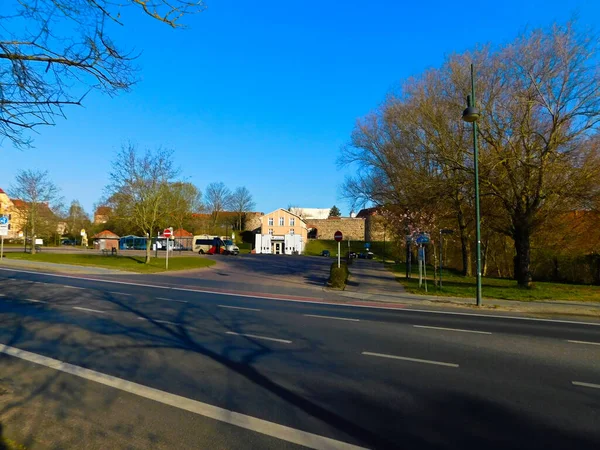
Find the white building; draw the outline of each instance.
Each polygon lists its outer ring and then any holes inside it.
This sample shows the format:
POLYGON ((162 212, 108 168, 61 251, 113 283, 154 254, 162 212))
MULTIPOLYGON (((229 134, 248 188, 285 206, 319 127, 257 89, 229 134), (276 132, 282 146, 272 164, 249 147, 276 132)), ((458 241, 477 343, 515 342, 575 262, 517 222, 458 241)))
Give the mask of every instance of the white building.
POLYGON ((327 219, 329 216, 330 208, 306 208, 294 207, 290 209, 291 213, 301 217, 306 220, 307 219, 327 219))

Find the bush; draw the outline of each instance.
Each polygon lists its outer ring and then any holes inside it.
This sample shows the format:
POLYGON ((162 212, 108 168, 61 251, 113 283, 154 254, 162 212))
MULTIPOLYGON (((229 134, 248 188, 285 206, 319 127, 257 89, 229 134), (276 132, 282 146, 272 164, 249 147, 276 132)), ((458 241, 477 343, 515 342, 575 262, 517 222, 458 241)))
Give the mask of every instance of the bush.
POLYGON ((337 289, 342 289, 344 288, 349 275, 348 265, 345 261, 341 262, 340 268, 337 267, 337 262, 331 263, 329 282, 330 286, 337 289))

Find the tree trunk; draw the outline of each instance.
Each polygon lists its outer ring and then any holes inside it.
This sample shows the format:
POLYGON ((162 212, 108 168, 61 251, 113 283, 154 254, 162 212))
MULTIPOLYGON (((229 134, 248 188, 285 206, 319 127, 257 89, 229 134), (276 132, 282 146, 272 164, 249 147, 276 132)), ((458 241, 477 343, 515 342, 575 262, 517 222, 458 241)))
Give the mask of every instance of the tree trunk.
POLYGON ((462 259, 462 274, 465 276, 472 276, 473 274, 472 270, 471 251, 466 221, 463 213, 460 208, 458 211, 457 217, 460 234, 461 245, 462 259))
POLYGON ((148 237, 146 241, 146 249, 145 264, 149 264, 151 259, 151 244, 152 240, 151 237, 148 237))
POLYGON ((525 288, 531 288, 532 276, 530 270, 531 251, 530 230, 528 226, 521 224, 514 227, 514 232, 513 236, 516 254, 514 261, 514 274, 519 286, 525 288))
POLYGON ((34 221, 34 217, 32 213, 31 224, 31 254, 34 255, 36 254, 35 242, 36 238, 34 221))

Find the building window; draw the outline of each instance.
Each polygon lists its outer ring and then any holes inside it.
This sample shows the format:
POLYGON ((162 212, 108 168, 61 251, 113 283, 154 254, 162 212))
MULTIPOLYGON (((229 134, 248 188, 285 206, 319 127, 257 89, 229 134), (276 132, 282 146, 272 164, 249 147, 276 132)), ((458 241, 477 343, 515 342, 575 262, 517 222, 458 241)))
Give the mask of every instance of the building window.
POLYGON ((293 226, 291 227, 295 226, 295 218, 291 217, 289 220, 290 226, 293 226))
POLYGON ((271 217, 269 218, 268 219, 268 226, 272 226, 274 225, 274 221, 272 217, 271 217))
POLYGON ((293 228, 291 228, 289 233, 290 235, 294 235, 295 233, 293 228))
POLYGON ((269 229, 268 232, 269 235, 273 235, 273 229, 269 229))
POLYGON ((279 226, 284 226, 284 217, 279 217, 279 226))

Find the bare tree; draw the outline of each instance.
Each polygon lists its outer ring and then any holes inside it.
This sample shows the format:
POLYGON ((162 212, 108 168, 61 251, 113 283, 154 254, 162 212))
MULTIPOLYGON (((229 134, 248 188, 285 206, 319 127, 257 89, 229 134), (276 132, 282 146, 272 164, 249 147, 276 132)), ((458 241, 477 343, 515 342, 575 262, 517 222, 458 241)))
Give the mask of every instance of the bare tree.
POLYGON ((213 182, 207 186, 205 194, 205 205, 212 218, 212 227, 215 227, 220 213, 229 209, 231 204, 231 191, 221 182, 213 182))
POLYGON ((109 24, 124 26, 121 13, 128 7, 139 8, 147 15, 174 28, 179 26, 179 20, 185 15, 202 11, 205 7, 201 0, 125 0, 117 3, 112 0, 5 0, 11 13, 0 16, 3 31, 0 35, 0 60, 4 61, 0 67, 0 136, 9 139, 17 147, 28 146, 32 142, 27 132, 40 125, 54 125, 57 116, 64 116, 63 108, 68 105, 80 105, 87 92, 91 90, 99 90, 112 95, 129 88, 136 82, 134 62, 136 55, 122 49, 114 42, 109 33, 109 24))
POLYGON ((173 223, 165 224, 165 226, 175 225, 178 228, 183 228, 185 222, 191 218, 193 213, 197 213, 201 211, 203 207, 201 199, 202 195, 199 189, 191 183, 187 182, 176 182, 169 185, 168 190, 168 219, 173 223))
POLYGON ((82 206, 78 200, 73 200, 69 208, 68 213, 66 220, 67 224, 67 230, 71 238, 75 238, 76 239, 79 234, 81 229, 89 228, 91 224, 89 217, 82 206))
POLYGON ((146 235, 146 264, 151 261, 151 237, 165 220, 168 215, 168 206, 166 201, 169 196, 169 186, 177 175, 178 171, 173 165, 172 159, 173 151, 162 148, 153 151, 147 150, 142 154, 134 144, 124 145, 115 158, 110 176, 111 182, 107 188, 108 199, 106 203, 112 208, 114 214, 119 220, 128 224, 146 235))
POLYGON ((252 195, 246 187, 237 187, 234 191, 230 198, 230 202, 229 202, 231 209, 237 213, 237 227, 240 232, 242 229, 242 225, 243 219, 245 214, 255 207, 255 203, 252 195))
MULTIPOLYGON (((23 225, 24 230, 31 238, 31 253, 36 254, 35 241, 41 224, 55 216, 51 208, 57 208, 61 199, 59 194, 60 190, 50 179, 47 171, 23 170, 17 174, 15 182, 9 189, 10 195, 17 200, 13 202, 19 213, 19 220, 23 225)), ((52 232, 56 233, 56 221, 50 220, 54 226, 52 232)))

